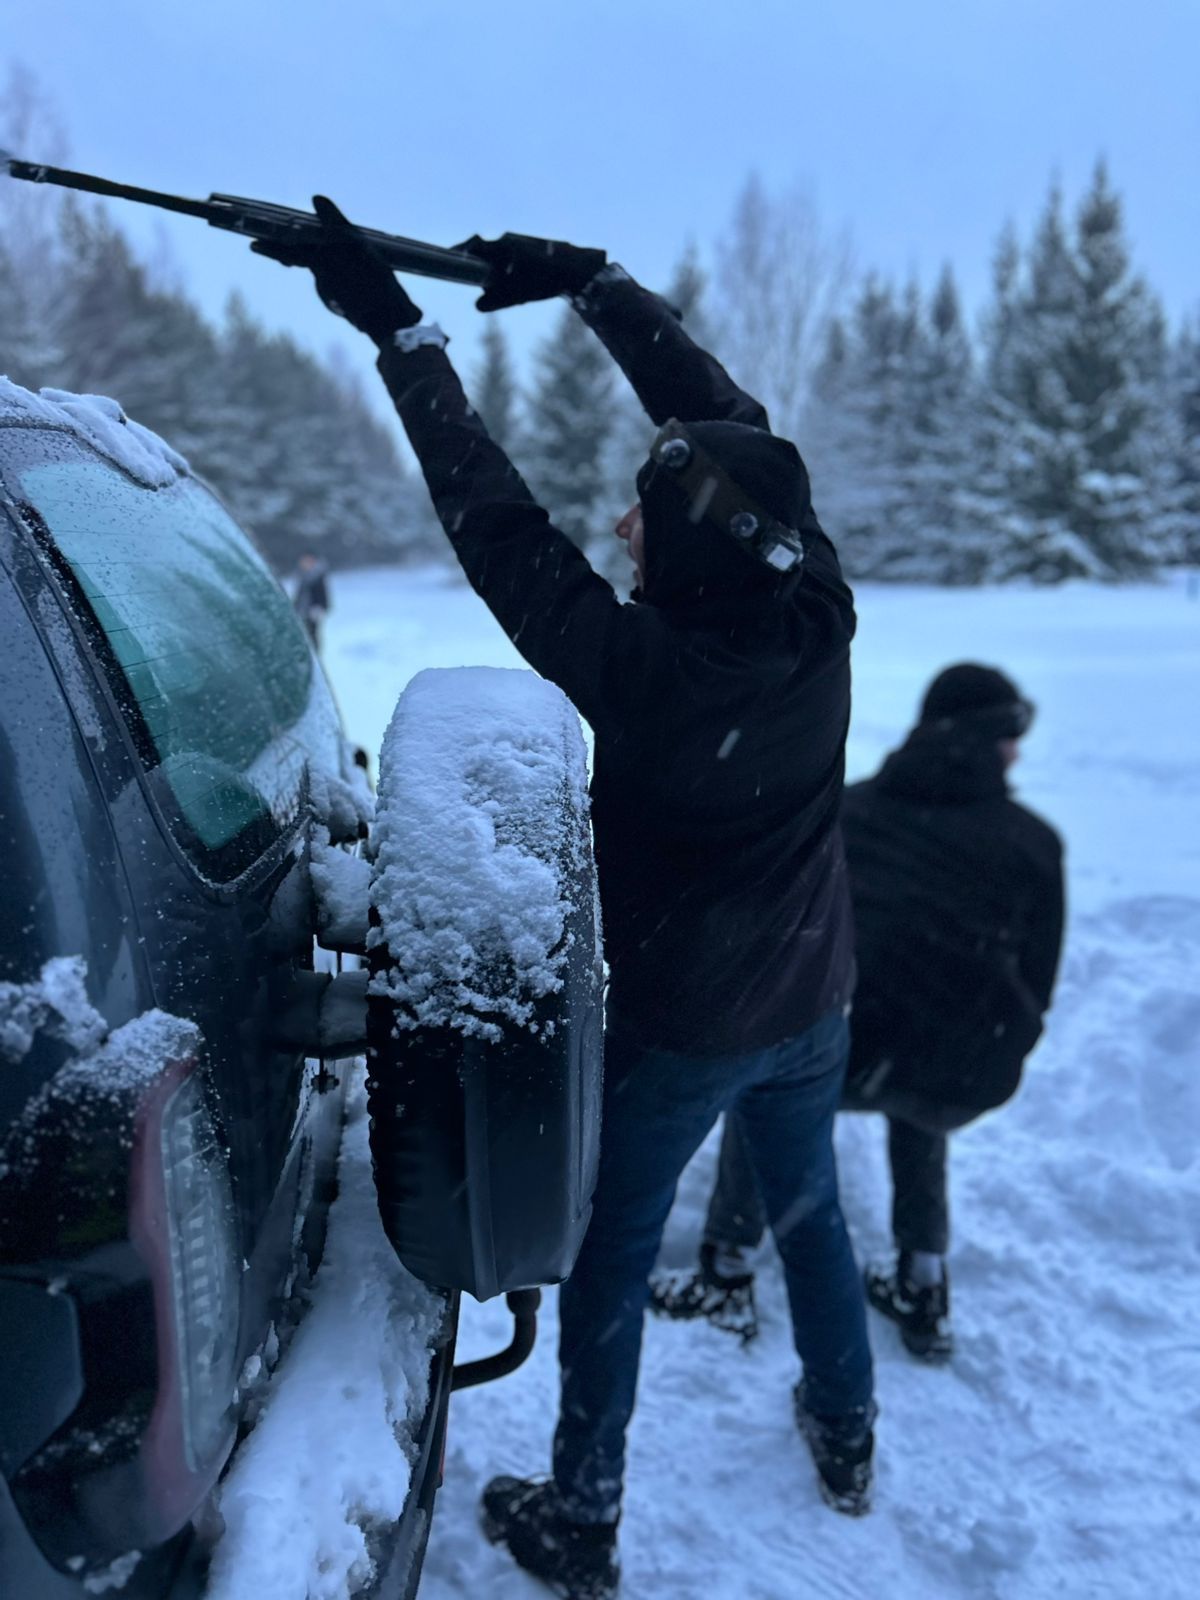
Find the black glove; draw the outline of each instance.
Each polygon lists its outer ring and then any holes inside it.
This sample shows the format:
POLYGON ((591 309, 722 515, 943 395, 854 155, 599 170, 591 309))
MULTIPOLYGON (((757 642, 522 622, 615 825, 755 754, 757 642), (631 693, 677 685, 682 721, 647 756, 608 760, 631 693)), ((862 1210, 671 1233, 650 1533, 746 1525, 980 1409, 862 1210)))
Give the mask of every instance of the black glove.
POLYGON ((454 248, 483 260, 491 269, 483 295, 476 302, 477 308, 484 312, 581 291, 607 262, 605 251, 577 247, 568 243, 506 232, 499 239, 490 241, 474 236, 454 248))
POLYGON ((383 347, 398 329, 416 326, 422 314, 396 278, 394 272, 333 203, 322 195, 313 196, 314 209, 322 225, 323 237, 316 242, 281 245, 259 240, 251 244, 252 251, 288 266, 307 267, 313 272, 318 293, 326 306, 383 347))

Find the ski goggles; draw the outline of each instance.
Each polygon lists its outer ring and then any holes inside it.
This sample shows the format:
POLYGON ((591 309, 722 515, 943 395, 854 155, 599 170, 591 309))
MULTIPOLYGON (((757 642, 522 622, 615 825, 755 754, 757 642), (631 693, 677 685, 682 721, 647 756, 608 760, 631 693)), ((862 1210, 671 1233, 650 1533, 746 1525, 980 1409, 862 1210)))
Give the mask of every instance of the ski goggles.
POLYGON ((799 531, 780 522, 756 503, 692 437, 684 424, 672 418, 657 433, 649 455, 654 467, 666 473, 687 501, 687 515, 694 525, 706 520, 733 539, 746 552, 777 573, 786 574, 797 570, 805 560, 805 548, 799 531))
POLYGON ((1021 698, 998 709, 1004 716, 1007 730, 1003 737, 1015 739, 1023 737, 1031 725, 1035 714, 1035 707, 1032 701, 1021 698))
POLYGON ((1033 721, 1036 709, 1034 703, 1020 696, 1014 700, 952 713, 942 718, 929 719, 931 724, 953 725, 972 738, 984 741, 1019 739, 1025 735, 1033 721))

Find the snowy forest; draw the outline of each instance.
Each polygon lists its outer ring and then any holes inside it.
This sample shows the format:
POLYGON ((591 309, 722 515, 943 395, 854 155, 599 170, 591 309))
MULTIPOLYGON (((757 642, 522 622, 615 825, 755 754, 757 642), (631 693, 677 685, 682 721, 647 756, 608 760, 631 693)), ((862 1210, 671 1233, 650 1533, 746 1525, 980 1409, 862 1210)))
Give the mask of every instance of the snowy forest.
MULTIPOLYGON (((946 264, 932 290, 854 272, 849 243, 825 236, 803 191, 776 200, 752 177, 738 199, 711 273, 689 249, 664 293, 694 332, 768 408, 775 429, 797 440, 809 466, 817 511, 852 577, 956 584, 1132 577, 1166 565, 1200 560, 1200 323, 1169 329, 1160 301, 1133 266, 1119 198, 1102 160, 1072 215, 1054 182, 1030 240, 1007 225, 997 240, 990 302, 974 327, 963 312, 952 266, 946 264)), ((573 537, 600 527, 645 453, 648 429, 594 338, 568 310, 539 356, 531 389, 519 394, 498 327, 489 330, 475 401, 499 437, 511 440, 530 479, 573 537)))
MULTIPOLYGON (((1087 191, 1070 204, 1053 182, 1030 238, 1006 225, 998 235, 990 300, 977 318, 965 314, 950 263, 933 286, 894 283, 856 267, 849 239, 828 233, 804 189, 774 195, 749 177, 713 252, 687 246, 664 293, 688 326, 769 409, 775 429, 797 440, 810 467, 816 506, 852 577, 956 584, 1130 577, 1200 559, 1200 319, 1170 327, 1152 287, 1135 268, 1118 191, 1101 161, 1087 191)), ((223 497, 281 573, 312 549, 336 567, 448 557, 419 478, 405 463, 397 430, 337 356, 323 359, 253 317, 235 294, 216 326, 199 311, 174 267, 140 258, 112 210, 7 183, 0 194, 0 371, 24 385, 106 393, 182 451, 223 497)), ((473 402, 561 526, 607 568, 617 559, 611 524, 627 503, 652 431, 593 334, 565 307, 521 382, 500 321, 484 323, 481 357, 465 375, 473 402)), ((21 149, 35 96, 14 77, 4 142, 21 149)))

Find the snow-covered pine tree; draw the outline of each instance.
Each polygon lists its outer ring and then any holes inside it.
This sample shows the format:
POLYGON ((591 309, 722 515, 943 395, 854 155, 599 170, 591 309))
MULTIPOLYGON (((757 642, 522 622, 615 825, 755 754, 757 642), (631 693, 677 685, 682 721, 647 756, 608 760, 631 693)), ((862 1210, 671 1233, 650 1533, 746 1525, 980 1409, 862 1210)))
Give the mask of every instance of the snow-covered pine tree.
POLYGON ((671 279, 663 293, 666 300, 679 315, 683 325, 693 340, 707 351, 717 354, 718 335, 707 308, 708 276, 701 266, 698 251, 694 240, 689 240, 674 268, 671 279))
MULTIPOLYGON (((54 191, 17 182, 0 183, 0 360, 0 370, 30 388, 61 385, 60 351, 54 342, 53 311, 58 299, 60 268, 60 221, 63 199, 54 191)), ((69 148, 55 111, 29 70, 14 61, 0 90, 0 147, 10 151, 37 152, 40 159, 58 166, 68 163, 69 148)))
POLYGON ((306 550, 320 555, 335 566, 398 558, 411 543, 428 541, 427 519, 418 514, 390 435, 372 413, 357 386, 345 377, 339 379, 286 336, 268 333, 251 317, 239 296, 229 302, 221 343, 221 407, 213 432, 198 462, 257 538, 277 571, 288 572, 306 550))
POLYGON ((0 373, 15 382, 36 388, 48 381, 39 367, 37 333, 26 283, 3 245, 0 241, 0 373))
POLYGON ((1080 209, 1074 245, 1067 239, 1058 185, 1052 187, 1021 282, 1002 281, 988 326, 990 482, 997 500, 997 576, 1028 576, 1043 582, 1084 575, 1125 576, 1146 570, 1155 558, 1161 488, 1146 453, 1154 390, 1164 358, 1161 312, 1142 280, 1132 274, 1117 200, 1102 162, 1080 209))
POLYGON ((1104 567, 1072 526, 1075 484, 1080 470, 1081 449, 1062 368, 1079 307, 1078 282, 1062 218, 1061 193, 1056 182, 1050 190, 1022 279, 1020 261, 1010 238, 1001 241, 996 264, 997 304, 985 322, 987 340, 989 481, 996 507, 995 575, 1002 578, 1023 576, 1044 582, 1100 573, 1104 567))
POLYGON ((1173 552, 1174 559, 1200 565, 1200 317, 1199 313, 1195 318, 1185 321, 1174 342, 1169 365, 1169 397, 1172 412, 1170 442, 1173 459, 1173 503, 1178 533, 1173 552))
POLYGON ((1019 318, 1019 299, 1022 256, 1016 228, 1010 219, 1004 224, 995 247, 992 264, 992 296, 980 323, 982 350, 979 397, 979 455, 976 472, 981 527, 986 531, 989 555, 987 577, 1002 579, 1019 573, 1021 556, 1034 537, 1030 519, 1017 509, 1013 499, 1012 476, 1015 469, 1013 437, 1016 427, 1012 408, 1005 397, 1013 381, 1011 357, 1019 318))
POLYGON ((796 441, 808 469, 813 502, 817 515, 845 558, 842 546, 848 503, 846 476, 851 455, 844 412, 845 400, 853 381, 849 331, 845 319, 835 315, 827 326, 821 355, 815 367, 799 436, 796 441))
POLYGON ((523 456, 531 486, 557 525, 582 548, 594 550, 598 563, 603 564, 614 541, 610 530, 622 509, 608 476, 608 449, 614 418, 612 362, 595 336, 570 307, 564 307, 556 327, 537 352, 535 384, 528 400, 528 432, 523 456))
POLYGON ((517 413, 518 391, 507 342, 499 321, 494 316, 486 318, 482 335, 482 355, 471 386, 472 401, 491 437, 502 450, 511 455, 517 443, 517 413))
POLYGON ((872 275, 867 278, 848 320, 835 319, 828 331, 824 353, 813 376, 812 391, 800 442, 811 474, 816 511, 837 544, 843 563, 851 577, 884 576, 907 565, 909 534, 900 527, 910 365, 919 331, 911 290, 900 305, 891 286, 872 275))
POLYGON ((197 309, 182 295, 150 288, 144 267, 136 260, 125 236, 100 208, 86 209, 68 202, 63 208, 63 241, 53 336, 60 355, 54 382, 60 387, 112 396, 138 421, 160 433, 187 457, 203 449, 219 384, 217 341, 197 309))
POLYGON ((434 556, 446 559, 446 546, 423 480, 405 471, 393 431, 381 421, 370 404, 357 373, 332 358, 323 367, 337 395, 330 428, 330 483, 335 486, 326 505, 335 525, 325 543, 337 565, 396 562, 434 556))
POLYGON ((896 432, 899 478, 894 527, 899 547, 886 575, 936 583, 973 584, 983 581, 989 568, 990 543, 985 504, 977 480, 980 445, 979 391, 971 344, 964 325, 958 292, 951 268, 945 265, 928 306, 918 305, 914 328, 911 308, 901 375, 902 397, 896 432))
POLYGON ((1154 422, 1163 400, 1166 363, 1165 321, 1160 304, 1141 277, 1132 272, 1119 198, 1111 189, 1105 162, 1100 161, 1078 214, 1075 251, 1081 298, 1078 336, 1069 352, 1068 387, 1079 410, 1087 466, 1079 481, 1078 532, 1115 574, 1137 573, 1160 559, 1166 538, 1165 484, 1154 444, 1154 422))
POLYGON ((287 337, 270 334, 252 317, 239 294, 229 299, 220 336, 218 401, 205 445, 196 462, 239 519, 254 535, 276 571, 288 572, 305 550, 329 558, 325 540, 330 528, 324 505, 327 486, 326 439, 319 415, 322 397, 312 364, 287 337))

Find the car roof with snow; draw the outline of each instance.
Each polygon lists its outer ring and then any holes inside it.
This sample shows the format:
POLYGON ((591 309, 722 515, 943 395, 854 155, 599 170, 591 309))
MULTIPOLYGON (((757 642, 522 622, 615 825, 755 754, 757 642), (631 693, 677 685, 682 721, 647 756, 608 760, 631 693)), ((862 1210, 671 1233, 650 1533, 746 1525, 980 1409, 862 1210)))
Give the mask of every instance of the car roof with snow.
POLYGON ((192 473, 187 461, 150 430, 128 418, 118 402, 108 397, 45 388, 36 394, 0 376, 0 427, 34 427, 66 433, 106 458, 113 465, 147 488, 163 488, 192 473))

